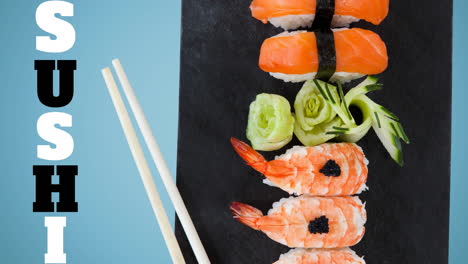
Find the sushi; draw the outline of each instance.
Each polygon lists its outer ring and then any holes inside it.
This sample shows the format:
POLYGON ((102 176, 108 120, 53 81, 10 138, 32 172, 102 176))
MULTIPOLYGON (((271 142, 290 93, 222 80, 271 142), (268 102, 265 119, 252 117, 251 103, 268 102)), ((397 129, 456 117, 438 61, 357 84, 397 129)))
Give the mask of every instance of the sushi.
POLYGON ((273 240, 277 242, 292 248, 296 247, 305 248, 336 248, 352 246, 358 243, 364 235, 365 231, 364 225, 367 219, 365 207, 359 198, 350 196, 342 197, 315 197, 307 196, 284 198, 273 204, 273 208, 269 210, 268 215, 264 216, 261 211, 249 205, 236 202, 232 203, 230 208, 233 215, 240 222, 256 230, 262 231, 273 240))
POLYGON ((364 259, 356 255, 354 251, 349 248, 333 249, 307 249, 300 248, 296 249, 292 249, 287 253, 281 255, 279 260, 272 264, 311 264, 332 263, 339 264, 337 263, 350 264, 365 264, 364 259))
POLYGON ((347 27, 351 23, 356 22, 362 19, 376 25, 380 24, 387 16, 389 9, 389 0, 290 0, 286 1, 282 0, 253 0, 250 6, 253 17, 265 23, 269 22, 276 27, 281 27, 286 30, 291 30, 303 27, 310 27, 318 23, 330 23, 321 27, 347 27))
POLYGON ((309 32, 305 31, 285 32, 265 40, 261 47, 259 59, 259 67, 264 71, 269 73, 274 77, 287 82, 301 82, 316 78, 325 81, 335 81, 346 82, 367 75, 379 74, 388 67, 388 58, 386 45, 378 35, 368 30, 355 28, 342 30, 309 32))
POLYGON ((289 150, 284 154, 271 161, 266 161, 262 155, 243 142, 231 137, 231 143, 236 151, 250 166, 264 175, 267 179, 265 183, 278 187, 290 194, 295 194, 300 195, 305 194, 323 196, 351 195, 358 194, 367 189, 366 183, 368 174, 368 170, 367 166, 368 162, 362 150, 358 145, 351 143, 344 143, 324 144, 313 147, 308 147, 296 146, 289 150))

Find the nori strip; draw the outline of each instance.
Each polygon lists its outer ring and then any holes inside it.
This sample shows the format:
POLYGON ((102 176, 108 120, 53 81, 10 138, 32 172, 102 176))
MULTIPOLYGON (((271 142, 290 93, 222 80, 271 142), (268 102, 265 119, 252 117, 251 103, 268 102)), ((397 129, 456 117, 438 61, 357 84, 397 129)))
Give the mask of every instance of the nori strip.
POLYGON ((334 35, 332 29, 323 29, 321 30, 315 31, 319 63, 319 67, 315 78, 328 82, 334 74, 336 70, 336 53, 334 35))
POLYGON ((314 29, 326 29, 331 28, 331 25, 332 21, 335 11, 335 0, 317 0, 316 3, 316 7, 315 18, 312 27, 314 29))

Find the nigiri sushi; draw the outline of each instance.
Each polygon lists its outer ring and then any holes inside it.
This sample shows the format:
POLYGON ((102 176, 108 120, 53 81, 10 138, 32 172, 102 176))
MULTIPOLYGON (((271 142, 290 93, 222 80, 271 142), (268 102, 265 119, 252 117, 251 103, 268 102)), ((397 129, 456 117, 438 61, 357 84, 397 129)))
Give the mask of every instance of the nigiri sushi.
POLYGON ((279 260, 272 264, 320 264, 324 263, 335 264, 365 264, 364 259, 358 256, 354 251, 349 248, 333 249, 309 249, 300 248, 296 249, 292 249, 287 253, 281 255, 279 260))
POLYGON ((389 9, 389 0, 330 0, 326 1, 322 0, 253 0, 250 6, 253 17, 265 23, 269 22, 276 27, 281 27, 287 30, 292 30, 301 27, 311 27, 315 19, 325 15, 325 19, 329 19, 332 27, 347 27, 351 23, 361 20, 365 20, 376 25, 380 24, 387 16, 389 9))
POLYGON ((314 248, 335 248, 352 246, 358 243, 364 235, 365 231, 364 225, 367 219, 365 207, 359 198, 350 196, 342 197, 332 197, 328 198, 322 197, 301 196, 297 197, 283 198, 278 202, 274 203, 272 209, 269 210, 268 215, 264 216, 261 211, 249 205, 236 202, 232 203, 230 209, 236 219, 242 223, 256 230, 262 231, 273 240, 289 247, 314 248))
POLYGON ((266 39, 263 43, 261 47, 259 59, 259 66, 263 71, 268 72, 274 77, 289 82, 300 82, 313 79, 317 77, 323 77, 325 81, 337 81, 344 82, 359 78, 365 75, 372 75, 381 73, 388 67, 388 58, 386 46, 380 37, 375 33, 368 30, 354 28, 352 29, 336 30, 330 33, 301 31, 291 32, 284 32, 276 36, 266 39))
POLYGON ((234 149, 247 164, 264 175, 267 179, 266 183, 270 185, 278 187, 290 194, 306 194, 322 196, 355 195, 360 193, 367 188, 366 183, 368 174, 368 170, 367 166, 368 162, 362 150, 358 145, 351 143, 345 143, 323 144, 318 146, 310 147, 295 146, 284 154, 271 161, 266 161, 262 155, 245 143, 232 137, 231 142, 234 149))

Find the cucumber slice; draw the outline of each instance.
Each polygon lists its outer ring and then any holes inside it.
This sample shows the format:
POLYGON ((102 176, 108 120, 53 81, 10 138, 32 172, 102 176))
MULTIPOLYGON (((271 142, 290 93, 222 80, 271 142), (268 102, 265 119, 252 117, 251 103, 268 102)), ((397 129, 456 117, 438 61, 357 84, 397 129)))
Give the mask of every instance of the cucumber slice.
POLYGON ((325 100, 330 104, 332 108, 345 124, 350 127, 355 126, 355 122, 352 116, 350 115, 345 103, 344 102, 345 98, 342 95, 342 89, 340 84, 339 86, 340 90, 339 94, 336 87, 332 85, 322 81, 314 79, 313 81, 325 100))
POLYGON ((355 87, 353 88, 346 94, 345 99, 346 102, 350 102, 356 97, 362 94, 366 94, 369 92, 378 90, 382 89, 383 85, 376 82, 378 82, 378 78, 374 76, 368 76, 365 80, 355 87))
POLYGON ((339 129, 333 128, 333 133, 342 133, 342 134, 338 136, 338 140, 349 142, 358 142, 369 130, 372 127, 389 154, 400 166, 404 165, 402 148, 400 140, 408 144, 410 143, 409 139, 399 121, 398 117, 382 106, 377 104, 370 99, 365 95, 369 92, 381 89, 382 85, 377 83, 378 79, 373 76, 368 76, 364 81, 347 93, 342 101, 345 103, 347 110, 352 105, 358 107, 361 111, 363 115, 363 122, 358 126, 353 126, 346 123, 344 127, 349 129, 343 133, 343 128, 339 129))
POLYGON ((407 144, 411 143, 408 137, 404 131, 402 126, 399 121, 398 117, 382 106, 377 104, 370 99, 364 95, 360 95, 359 99, 366 103, 369 109, 374 112, 371 114, 372 122, 372 126, 376 134, 390 155, 400 166, 404 165, 402 146, 400 140, 401 140, 407 144))
POLYGON ((373 112, 368 106, 366 102, 359 97, 355 97, 351 102, 349 102, 349 106, 355 106, 361 111, 362 115, 362 120, 363 120, 361 124, 355 127, 349 129, 345 134, 338 137, 338 140, 342 141, 347 142, 355 143, 362 139, 368 132, 372 126, 373 120, 371 116, 373 112))
MULTIPOLYGON (((323 123, 316 126, 310 131, 306 131, 301 128, 301 126, 297 125, 294 126, 294 133, 301 143, 307 146, 313 146, 317 145, 322 144, 336 137, 338 133, 328 133, 335 127, 340 127, 342 123, 341 118, 337 117, 327 123, 323 123)), ((296 119, 297 121, 297 116, 296 119)))
MULTIPOLYGON (((314 127, 320 124, 329 122, 335 118, 336 114, 332 107, 324 97, 321 93, 316 84, 312 81, 307 81, 298 93, 295 99, 294 105, 295 111, 296 125, 300 126, 302 130, 306 131, 310 131, 314 129, 314 127)), ((336 87, 335 90, 331 87, 330 92, 336 92, 336 87)))
POLYGON ((251 103, 249 112, 247 130, 247 137, 251 142, 252 147, 257 150, 270 151, 279 149, 291 141, 293 133, 295 120, 291 113, 291 108, 289 102, 283 97, 278 95, 262 93, 264 94, 258 94, 255 101, 251 103))

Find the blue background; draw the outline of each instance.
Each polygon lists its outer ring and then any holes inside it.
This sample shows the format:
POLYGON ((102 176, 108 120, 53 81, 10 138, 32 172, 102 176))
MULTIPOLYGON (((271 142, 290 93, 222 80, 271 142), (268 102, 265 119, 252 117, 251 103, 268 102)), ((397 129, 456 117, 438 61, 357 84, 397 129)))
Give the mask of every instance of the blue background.
MULTIPOLYGON (((140 0, 131 2, 122 0, 75 1, 75 17, 66 19, 74 25, 77 32, 77 41, 74 48, 64 54, 47 54, 35 51, 35 36, 44 34, 35 24, 35 10, 41 1, 17 0, 0 3, 2 42, 0 72, 3 85, 0 99, 1 141, 2 145, 0 167, 3 174, 0 178, 0 207, 2 211, 0 231, 0 254, 2 263, 42 263, 46 247, 46 230, 44 226, 44 216, 54 214, 32 214, 35 182, 32 173, 32 165, 51 164, 36 158, 36 145, 45 143, 36 134, 36 121, 41 114, 52 111, 63 111, 73 115, 73 128, 69 129, 75 139, 75 151, 69 159, 54 164, 79 164, 76 190, 80 208, 78 214, 67 214, 67 227, 65 231, 65 250, 68 255, 68 263, 170 263, 169 257, 135 166, 100 73, 100 69, 109 65, 114 57, 118 55, 124 65, 150 122, 171 170, 175 174, 177 134, 179 49, 180 35, 180 1, 158 1, 140 0), (36 76, 33 67, 33 59, 78 59, 75 98, 71 104, 58 110, 47 108, 39 103, 36 93, 36 76)), ((468 160, 463 150, 468 146, 464 133, 467 129, 466 121, 467 105, 464 101, 468 95, 464 86, 464 69, 468 68, 466 49, 468 45, 468 19, 463 17, 468 11, 468 3, 464 0, 455 0, 454 17, 454 38, 453 133, 450 257, 450 264, 465 264, 468 257, 468 245, 465 238, 468 233, 466 222, 468 197, 465 187, 468 183, 462 167, 468 160)), ((160 188, 167 209, 173 210, 166 193, 160 188)), ((156 172, 154 172, 157 185, 162 186, 156 172)))

